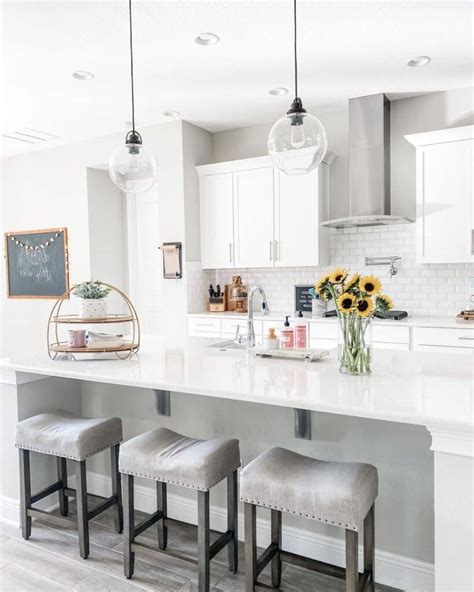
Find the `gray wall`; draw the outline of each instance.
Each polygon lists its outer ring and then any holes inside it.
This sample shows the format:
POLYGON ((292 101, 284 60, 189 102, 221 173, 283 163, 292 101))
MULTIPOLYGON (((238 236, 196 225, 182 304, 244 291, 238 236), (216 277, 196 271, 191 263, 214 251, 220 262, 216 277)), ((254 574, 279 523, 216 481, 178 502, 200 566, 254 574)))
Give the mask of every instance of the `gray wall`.
MULTIPOLYGON (((404 138, 405 134, 466 125, 474 123, 474 86, 460 89, 391 101, 391 164, 392 210, 394 214, 402 214, 415 220, 415 156, 414 147, 408 144, 404 138)), ((314 113, 325 125, 328 136, 329 149, 338 156, 331 167, 330 180, 330 217, 334 219, 348 214, 348 114, 347 109, 324 113, 314 113)), ((267 138, 273 122, 267 124, 221 132, 214 134, 213 153, 213 162, 219 162, 267 154, 267 138)))

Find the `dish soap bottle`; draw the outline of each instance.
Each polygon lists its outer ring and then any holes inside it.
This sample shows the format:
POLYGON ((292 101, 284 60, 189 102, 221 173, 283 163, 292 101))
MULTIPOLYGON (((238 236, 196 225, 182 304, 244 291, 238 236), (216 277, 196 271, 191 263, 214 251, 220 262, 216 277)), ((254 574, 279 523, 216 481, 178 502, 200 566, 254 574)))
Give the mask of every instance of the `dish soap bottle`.
POLYGON ((307 324, 304 318, 301 310, 300 310, 295 321, 295 344, 297 349, 307 349, 307 324))
POLYGON ((294 329, 290 325, 289 320, 289 316, 285 316, 286 319, 283 327, 281 331, 281 349, 294 349, 294 329))

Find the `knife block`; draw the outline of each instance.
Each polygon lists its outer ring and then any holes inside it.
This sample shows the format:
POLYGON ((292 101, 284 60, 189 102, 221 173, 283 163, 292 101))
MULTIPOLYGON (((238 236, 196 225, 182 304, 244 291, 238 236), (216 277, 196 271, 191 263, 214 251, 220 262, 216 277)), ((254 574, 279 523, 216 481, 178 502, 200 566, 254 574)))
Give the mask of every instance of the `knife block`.
POLYGON ((209 299, 209 311, 212 312, 225 312, 226 308, 224 295, 217 297, 213 297, 209 299))

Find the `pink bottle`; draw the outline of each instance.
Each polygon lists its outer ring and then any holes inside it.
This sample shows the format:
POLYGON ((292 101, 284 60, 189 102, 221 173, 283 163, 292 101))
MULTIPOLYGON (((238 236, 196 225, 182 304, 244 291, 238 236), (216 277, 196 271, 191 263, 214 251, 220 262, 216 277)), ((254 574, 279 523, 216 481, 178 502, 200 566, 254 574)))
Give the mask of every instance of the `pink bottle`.
POLYGON ((297 349, 307 349, 307 324, 303 317, 302 311, 300 310, 297 317, 295 321, 295 343, 297 349))
POLYGON ((286 320, 283 327, 281 331, 281 336, 280 341, 282 349, 293 349, 295 344, 294 335, 294 329, 290 325, 289 320, 289 316, 286 316, 286 320))

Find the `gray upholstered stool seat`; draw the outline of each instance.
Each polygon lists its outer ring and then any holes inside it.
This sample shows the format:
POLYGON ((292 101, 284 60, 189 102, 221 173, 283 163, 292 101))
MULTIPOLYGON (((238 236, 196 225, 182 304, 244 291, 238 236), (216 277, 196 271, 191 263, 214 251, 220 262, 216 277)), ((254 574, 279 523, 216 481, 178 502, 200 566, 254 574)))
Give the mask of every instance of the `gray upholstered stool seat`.
POLYGON ((89 554, 89 520, 113 506, 116 530, 122 533, 123 525, 121 483, 118 469, 119 443, 122 439, 122 423, 120 418, 85 418, 60 410, 33 416, 16 424, 15 446, 19 449, 20 463, 21 520, 23 537, 27 539, 31 536, 32 518, 43 518, 49 513, 34 507, 36 502, 58 491, 60 513, 62 517, 54 516, 54 521, 69 523, 69 497, 76 498, 77 518, 71 520, 78 527, 80 555, 86 559, 89 554), (109 498, 102 498, 102 503, 89 510, 87 496, 86 458, 106 449, 110 449, 112 494, 109 498), (57 465, 57 481, 32 495, 30 463, 30 451, 56 457, 57 465), (76 490, 68 487, 68 465, 75 464, 76 490))
POLYGON ((272 448, 251 462, 241 471, 240 484, 240 493, 242 501, 301 516, 357 531, 373 504, 378 494, 378 478, 376 468, 369 464, 350 462, 328 462, 315 459, 281 448, 272 448))
POLYGON ((158 526, 158 548, 163 551, 167 549, 167 532, 169 519, 167 513, 167 483, 196 489, 198 501, 198 592, 210 592, 210 562, 223 548, 227 546, 229 569, 235 574, 238 568, 238 493, 237 470, 240 465, 239 441, 235 439, 217 439, 203 440, 187 437, 164 428, 159 428, 140 435, 123 444, 120 451, 119 471, 123 473, 124 491, 124 572, 127 578, 131 578, 134 572, 135 552, 144 544, 136 541, 136 537, 155 524, 158 526), (210 489, 224 479, 227 479, 227 530, 211 544, 210 533, 210 489), (135 519, 134 496, 134 477, 141 477, 156 481, 157 511, 137 524, 135 519))
POLYGON ((378 476, 376 468, 368 464, 353 462, 334 462, 322 461, 280 448, 274 448, 267 451, 248 464, 241 472, 240 496, 244 504, 246 570, 246 592, 254 592, 258 576, 267 564, 271 561, 271 577, 273 587, 280 587, 283 562, 290 563, 319 572, 345 579, 347 592, 375 592, 374 564, 375 560, 375 502, 378 492, 378 476), (282 513, 292 513, 345 529, 346 547, 346 569, 285 551, 282 547, 282 513), (258 506, 269 508, 271 512, 271 544, 257 557, 256 512, 258 506), (364 571, 359 575, 358 564, 358 533, 362 521, 364 541, 364 571))
POLYGON ((240 464, 240 456, 238 439, 221 439, 201 440, 183 436, 165 428, 159 428, 133 438, 121 446, 119 465, 119 472, 191 488, 203 491, 207 491, 238 468, 240 464))
POLYGON ((118 443, 122 440, 122 421, 118 418, 83 418, 64 411, 54 411, 33 416, 18 423, 16 431, 16 447, 55 456, 80 461, 118 443))

